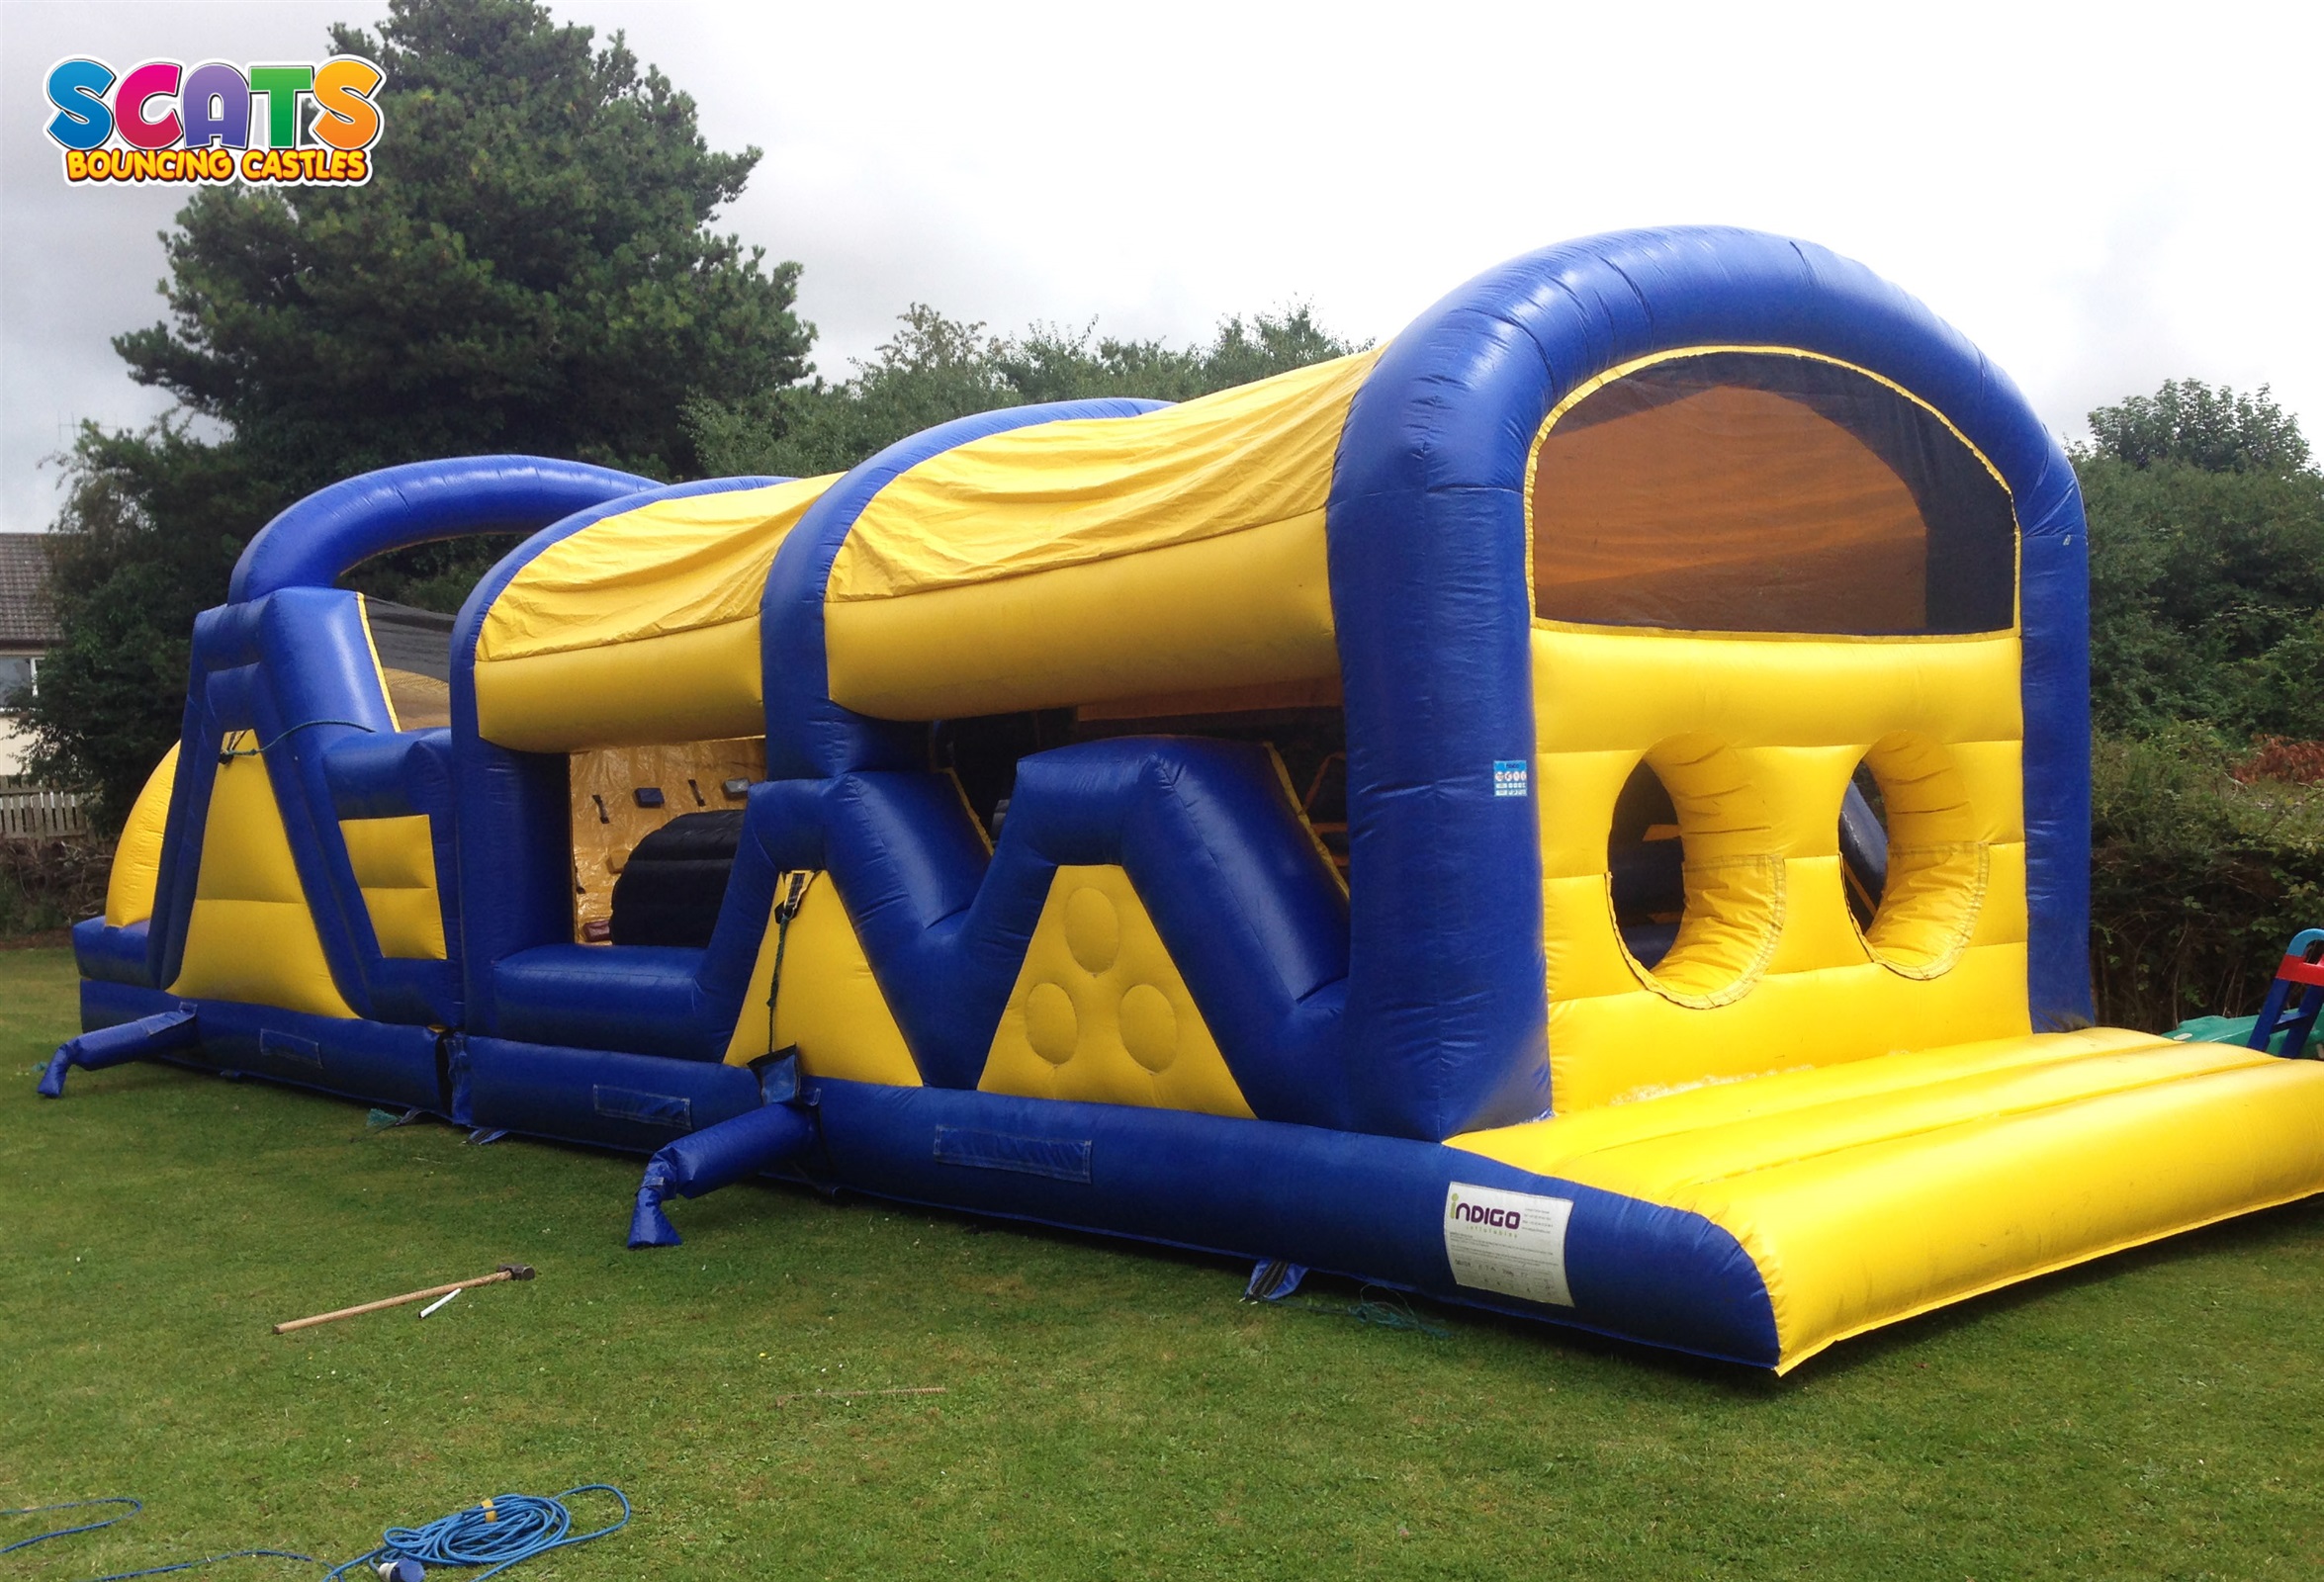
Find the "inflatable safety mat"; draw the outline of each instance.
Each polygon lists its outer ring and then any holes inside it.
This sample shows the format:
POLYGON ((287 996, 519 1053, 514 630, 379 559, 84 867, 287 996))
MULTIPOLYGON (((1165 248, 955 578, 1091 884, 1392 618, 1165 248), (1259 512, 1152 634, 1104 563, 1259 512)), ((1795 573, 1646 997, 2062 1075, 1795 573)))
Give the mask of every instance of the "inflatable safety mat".
POLYGON ((1531 1171, 1702 1215, 1733 1234, 1757 1266, 1775 1318, 1784 1369, 1852 1334, 2046 1272, 2231 1216, 2324 1190, 2324 1063, 2285 1060, 2227 1045, 2172 1042, 2150 1034, 2097 1028, 1911 1052, 1690 1091, 1450 1139, 1450 1145, 1531 1171))

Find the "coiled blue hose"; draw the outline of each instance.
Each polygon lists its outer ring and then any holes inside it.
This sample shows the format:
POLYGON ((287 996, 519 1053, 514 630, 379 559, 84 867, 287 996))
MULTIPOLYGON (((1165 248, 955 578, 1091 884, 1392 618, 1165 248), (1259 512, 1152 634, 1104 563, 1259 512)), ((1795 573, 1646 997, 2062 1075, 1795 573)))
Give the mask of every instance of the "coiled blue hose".
POLYGON ((594 1483, 573 1487, 552 1498, 515 1494, 499 1495, 417 1528, 391 1527, 384 1531, 382 1546, 332 1569, 323 1582, 334 1582, 356 1568, 405 1557, 429 1566, 489 1567, 472 1580, 482 1582, 514 1564, 561 1547, 587 1542, 619 1531, 630 1520, 631 1508, 623 1492, 613 1485, 594 1483), (578 1493, 605 1491, 621 1503, 620 1519, 591 1532, 572 1534, 572 1516, 562 1502, 578 1493))
MULTIPOLYGON (((607 1536, 626 1526, 632 1514, 626 1495, 612 1484, 594 1483, 572 1487, 554 1498, 505 1493, 417 1528, 391 1527, 382 1532, 383 1544, 330 1570, 322 1582, 335 1582, 352 1571, 405 1558, 427 1566, 488 1567, 472 1580, 481 1582, 523 1560, 607 1536), (621 1504, 621 1518, 600 1529, 575 1535, 565 1500, 581 1492, 608 1492, 621 1504)), ((134 1497, 115 1496, 0 1511, 0 1518, 108 1505, 128 1505, 131 1509, 103 1521, 62 1528, 0 1546, 0 1555, 52 1538, 106 1528, 139 1513, 143 1504, 134 1497)), ((282 1550, 253 1548, 95 1578, 91 1582, 116 1582, 185 1570, 240 1557, 274 1557, 319 1564, 313 1556, 282 1550)))

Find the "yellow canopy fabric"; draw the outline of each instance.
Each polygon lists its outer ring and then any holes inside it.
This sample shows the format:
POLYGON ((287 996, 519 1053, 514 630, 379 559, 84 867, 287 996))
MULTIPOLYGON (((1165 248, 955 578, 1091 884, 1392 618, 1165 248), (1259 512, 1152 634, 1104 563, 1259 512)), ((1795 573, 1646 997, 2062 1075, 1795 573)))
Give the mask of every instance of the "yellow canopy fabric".
POLYGON ((760 487, 662 500, 604 518, 546 549, 518 571, 494 602, 480 631, 477 658, 488 662, 581 650, 684 633, 756 618, 771 562, 790 529, 839 475, 832 475, 760 487))
POLYGON ((1380 355, 1375 351, 1335 360, 1141 415, 1038 424, 969 442, 922 462, 892 481, 860 513, 838 557, 826 591, 829 603, 885 599, 1095 562, 1313 516, 1319 525, 1347 408, 1380 355))

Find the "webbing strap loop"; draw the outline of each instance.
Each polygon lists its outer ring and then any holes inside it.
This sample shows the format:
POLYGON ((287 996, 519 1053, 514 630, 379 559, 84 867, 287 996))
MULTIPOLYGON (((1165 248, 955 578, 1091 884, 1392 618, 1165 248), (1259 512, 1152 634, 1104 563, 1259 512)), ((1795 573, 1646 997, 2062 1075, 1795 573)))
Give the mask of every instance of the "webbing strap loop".
POLYGON ((773 918, 777 938, 766 1003, 767 1014, 766 1055, 775 1053, 774 1033, 776 1009, 789 930, 817 874, 811 871, 795 871, 790 874, 787 895, 774 907, 773 918))

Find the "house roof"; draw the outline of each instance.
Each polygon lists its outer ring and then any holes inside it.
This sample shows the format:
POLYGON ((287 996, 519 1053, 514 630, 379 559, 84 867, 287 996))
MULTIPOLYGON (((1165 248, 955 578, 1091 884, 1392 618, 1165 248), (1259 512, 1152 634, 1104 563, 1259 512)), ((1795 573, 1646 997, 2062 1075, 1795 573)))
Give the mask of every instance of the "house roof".
POLYGON ((57 642, 59 635, 47 595, 49 569, 45 534, 10 532, 0 534, 0 644, 15 646, 45 646, 57 642))

